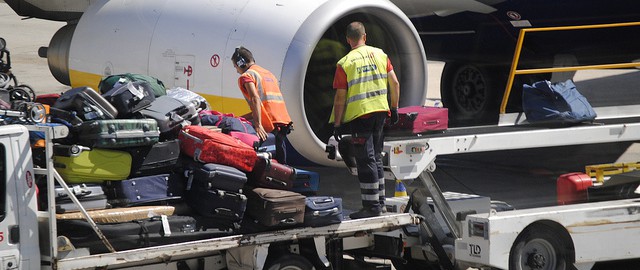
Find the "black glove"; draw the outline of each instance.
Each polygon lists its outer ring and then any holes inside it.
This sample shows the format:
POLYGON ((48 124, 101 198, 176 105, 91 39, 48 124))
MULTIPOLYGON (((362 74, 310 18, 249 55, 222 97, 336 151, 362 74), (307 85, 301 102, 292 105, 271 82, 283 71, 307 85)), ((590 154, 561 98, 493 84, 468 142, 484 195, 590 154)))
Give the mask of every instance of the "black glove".
POLYGON ((397 108, 391 108, 391 113, 390 124, 393 125, 397 124, 399 120, 399 118, 397 108))
POLYGON ((342 130, 341 126, 334 126, 334 131, 333 136, 335 140, 339 142, 341 140, 342 136, 342 130))

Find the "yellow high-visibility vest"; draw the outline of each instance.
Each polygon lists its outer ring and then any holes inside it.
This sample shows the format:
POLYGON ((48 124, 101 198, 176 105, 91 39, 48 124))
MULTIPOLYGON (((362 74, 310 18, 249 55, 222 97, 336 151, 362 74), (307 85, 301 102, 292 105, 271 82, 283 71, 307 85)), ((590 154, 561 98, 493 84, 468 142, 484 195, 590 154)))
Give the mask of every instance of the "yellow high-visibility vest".
MULTIPOLYGON (((337 62, 344 70, 347 76, 348 87, 345 105, 345 112, 343 115, 342 123, 347 123, 363 115, 380 111, 388 111, 389 107, 387 99, 387 63, 388 59, 386 54, 380 49, 365 45, 352 50, 344 57, 337 62)), ((332 114, 329 121, 331 123, 335 122, 334 117, 334 110, 332 110, 332 114)))

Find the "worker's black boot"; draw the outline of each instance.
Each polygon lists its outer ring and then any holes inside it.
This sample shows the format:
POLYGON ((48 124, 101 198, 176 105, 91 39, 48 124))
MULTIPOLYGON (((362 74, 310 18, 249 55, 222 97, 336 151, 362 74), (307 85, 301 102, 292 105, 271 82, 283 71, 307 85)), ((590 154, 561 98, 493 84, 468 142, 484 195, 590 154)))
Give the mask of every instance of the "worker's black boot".
POLYGON ((380 209, 378 208, 373 208, 375 209, 369 208, 361 208, 359 211, 349 214, 349 217, 352 219, 357 219, 371 217, 379 216, 381 213, 380 209))

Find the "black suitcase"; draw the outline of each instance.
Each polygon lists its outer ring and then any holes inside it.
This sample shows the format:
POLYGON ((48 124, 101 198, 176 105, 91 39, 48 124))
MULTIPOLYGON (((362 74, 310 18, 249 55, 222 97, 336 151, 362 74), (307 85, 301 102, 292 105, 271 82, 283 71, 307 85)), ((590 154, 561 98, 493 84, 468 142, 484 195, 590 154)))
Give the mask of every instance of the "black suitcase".
POLYGON ((114 107, 105 99, 99 94, 91 88, 87 87, 80 87, 71 89, 65 92, 58 98, 53 107, 56 108, 69 111, 75 111, 82 120, 116 119, 117 115, 117 109, 114 107))
MULTIPOLYGON (((116 251, 126 250, 170 244, 226 236, 230 233, 216 230, 198 231, 196 221, 193 217, 185 216, 157 216, 147 219, 121 223, 97 224, 99 228, 116 251), (168 229, 163 224, 170 224, 168 229)), ((91 254, 104 253, 109 252, 108 250, 87 222, 83 220, 58 220, 57 225, 58 231, 58 235, 66 236, 76 248, 89 248, 91 254)))
POLYGON ((145 82, 128 82, 128 83, 121 85, 106 92, 102 96, 118 110, 118 118, 129 118, 132 114, 150 106, 155 99, 155 95, 149 83, 145 82))
POLYGON ((192 124, 199 124, 199 119, 195 105, 196 104, 176 99, 168 96, 161 96, 152 101, 151 106, 139 111, 146 118, 156 119, 161 133, 163 133, 164 137, 175 139, 183 126, 189 125, 189 121, 192 124))
POLYGON ((110 120, 98 120, 85 122, 76 128, 79 143, 85 146, 100 148, 122 148, 139 146, 152 145, 159 141, 159 133, 156 122, 152 119, 114 119, 110 120))
POLYGON ((247 197, 247 213, 254 218, 261 224, 265 226, 273 227, 299 225, 303 223, 305 207, 305 196, 298 193, 283 190, 263 188, 254 188, 246 193, 247 197))
POLYGON ((132 164, 130 177, 136 177, 171 172, 177 165, 180 154, 180 148, 179 141, 176 139, 157 143, 156 143, 151 146, 146 146, 129 148, 124 150, 131 154, 132 158, 132 164))
POLYGON ((104 183, 105 192, 107 195, 108 201, 112 206, 122 207, 138 205, 146 205, 181 199, 184 192, 184 186, 180 175, 174 174, 157 174, 159 175, 146 176, 119 181, 108 181, 104 183))
POLYGON ((305 204, 304 225, 307 226, 316 227, 334 224, 341 223, 343 218, 342 205, 342 199, 328 196, 314 196, 305 198, 305 204))
POLYGON ((212 189, 206 189, 199 187, 193 187, 188 193, 185 199, 192 209, 193 209, 200 215, 207 217, 212 217, 231 222, 240 222, 242 219, 246 210, 247 202, 247 197, 243 194, 228 191, 212 189))
MULTIPOLYGON (((103 191, 102 186, 97 184, 81 184, 79 185, 70 185, 69 187, 71 191, 81 203, 85 210, 106 209, 108 206, 107 201, 107 197, 103 191)), ((63 213, 80 211, 79 208, 71 199, 61 186, 56 186, 55 191, 56 213, 61 214, 63 213)))
POLYGON ((191 160, 187 160, 185 157, 183 167, 188 178, 186 189, 191 189, 195 184, 206 189, 219 189, 234 192, 241 192, 242 189, 247 182, 247 177, 245 173, 233 167, 225 165, 212 163, 202 163, 191 160))
POLYGON ((293 187, 293 183, 296 177, 295 168, 284 164, 279 163, 268 155, 262 153, 257 160, 252 171, 247 174, 248 184, 254 187, 260 187, 287 190, 291 190, 293 187))

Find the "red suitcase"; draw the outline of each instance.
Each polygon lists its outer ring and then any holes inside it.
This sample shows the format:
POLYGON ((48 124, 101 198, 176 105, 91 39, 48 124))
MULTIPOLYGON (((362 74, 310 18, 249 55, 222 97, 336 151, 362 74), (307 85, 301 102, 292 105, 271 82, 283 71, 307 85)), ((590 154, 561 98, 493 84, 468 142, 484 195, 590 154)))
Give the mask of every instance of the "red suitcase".
POLYGON ((190 125, 183 128, 179 135, 181 152, 191 157, 200 162, 221 164, 230 166, 246 172, 252 171, 257 159, 257 155, 255 151, 252 147, 229 135, 220 132, 216 132, 206 127, 190 125))
POLYGON ((391 125, 387 123, 385 126, 385 135, 408 135, 443 131, 448 128, 448 109, 446 108, 419 106, 410 106, 408 107, 403 107, 398 109, 399 120, 397 124, 391 125))
POLYGON ((588 198, 587 189, 593 185, 591 177, 584 173, 575 172, 564 174, 559 176, 557 180, 557 201, 558 205, 574 204, 577 203, 587 202, 588 198))
POLYGON ((273 159, 267 154, 261 154, 258 158, 252 172, 247 174, 247 183, 252 186, 257 187, 285 190, 291 190, 293 187, 293 183, 296 177, 296 173, 293 167, 283 164, 278 163, 277 161, 273 159))

